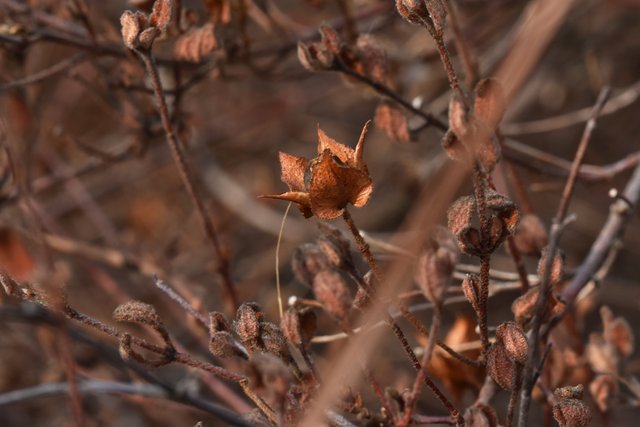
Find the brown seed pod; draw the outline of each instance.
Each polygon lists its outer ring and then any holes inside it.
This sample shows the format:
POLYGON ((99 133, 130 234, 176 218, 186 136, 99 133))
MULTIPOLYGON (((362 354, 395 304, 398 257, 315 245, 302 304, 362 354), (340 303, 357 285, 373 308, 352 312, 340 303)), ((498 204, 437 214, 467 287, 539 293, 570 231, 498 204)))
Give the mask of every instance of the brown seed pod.
MULTIPOLYGON (((516 322, 523 328, 527 328, 536 312, 536 306, 539 293, 539 286, 531 288, 524 294, 519 297, 512 303, 511 310, 514 314, 516 322)), ((557 300, 553 292, 548 295, 547 304, 542 321, 546 322, 553 316, 560 313, 564 308, 565 304, 557 300)))
POLYGON ((301 345, 305 348, 308 346, 315 333, 317 325, 317 319, 313 310, 309 307, 297 308, 299 307, 289 307, 285 312, 281 321, 281 328, 286 338, 295 346, 301 345))
POLYGON ((414 276, 416 281, 428 299, 434 304, 438 304, 442 301, 449 283, 456 264, 459 258, 459 251, 456 244, 455 239, 449 231, 443 227, 440 227, 435 230, 434 236, 429 242, 418 260, 414 276))
POLYGON ((234 323, 234 329, 240 340, 250 351, 254 351, 258 348, 260 335, 260 322, 262 321, 263 315, 259 306, 257 303, 243 303, 238 309, 236 315, 236 319, 234 323))
POLYGON ((224 331, 231 332, 231 324, 223 313, 215 311, 209 313, 209 325, 210 333, 212 334, 219 331, 224 331))
POLYGON ((174 347, 166 329, 160 317, 153 306, 139 301, 129 301, 119 305, 114 311, 112 316, 115 321, 122 322, 131 322, 146 325, 157 331, 169 349, 174 347))
POLYGON ((387 136, 393 140, 399 142, 409 142, 411 139, 407 118, 402 110, 396 104, 386 100, 382 100, 378 105, 375 112, 374 121, 376 128, 384 131, 387 136))
POLYGON ((248 359, 248 354, 236 341, 230 332, 224 331, 218 331, 211 334, 209 345, 209 349, 214 356, 222 358, 234 357, 238 356, 244 359, 248 359))
MULTIPOLYGON (((555 285, 559 284, 564 278, 564 253, 559 249, 557 249, 551 267, 550 280, 550 284, 555 285)), ((545 274, 545 270, 548 256, 548 247, 544 247, 542 250, 542 254, 538 264, 537 273, 539 278, 543 278, 545 274)))
POLYGON ((322 305, 326 312, 339 321, 343 322, 347 320, 352 303, 352 298, 348 283, 348 279, 344 274, 337 270, 333 269, 328 269, 318 273, 314 278, 313 283, 313 289, 315 297, 322 305))
POLYGON ((526 360, 528 351, 528 344, 526 336, 522 329, 515 322, 505 322, 498 326, 496 333, 496 338, 504 347, 507 353, 511 359, 521 364, 524 364, 526 360))
POLYGON ((264 351, 276 355, 284 361, 288 363, 293 359, 285 337, 280 327, 273 323, 269 322, 261 322, 260 327, 260 342, 264 347, 264 351))
POLYGON ((514 362, 505 348, 501 343, 495 343, 487 350, 486 359, 487 372, 496 383, 505 390, 512 390, 515 384, 514 383, 516 372, 516 362, 514 362))
POLYGON ((316 244, 309 243, 298 246, 293 254, 291 264, 294 275, 299 282, 310 287, 312 287, 313 279, 318 272, 332 267, 333 265, 323 250, 316 244))
POLYGON ((472 306, 477 314, 479 311, 480 287, 480 278, 478 274, 467 274, 462 283, 462 288, 465 296, 472 306))
POLYGON ((208 55, 214 52, 218 47, 218 42, 216 38, 214 24, 208 23, 203 26, 189 29, 186 33, 182 34, 176 41, 174 47, 174 56, 179 59, 196 63, 200 62, 208 55))
POLYGON ((633 331, 627 321, 621 317, 615 317, 608 306, 603 306, 600 310, 602 321, 603 319, 603 336, 606 342, 615 348, 624 360, 633 354, 635 348, 633 331))

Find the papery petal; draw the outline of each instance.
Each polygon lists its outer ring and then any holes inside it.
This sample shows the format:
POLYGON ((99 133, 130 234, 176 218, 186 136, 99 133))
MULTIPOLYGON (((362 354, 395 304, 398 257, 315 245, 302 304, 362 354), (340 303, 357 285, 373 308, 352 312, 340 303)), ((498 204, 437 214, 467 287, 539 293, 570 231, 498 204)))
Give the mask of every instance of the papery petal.
POLYGON ((365 123, 363 128, 354 152, 354 163, 353 167, 360 170, 366 171, 366 167, 364 161, 363 155, 364 145, 364 141, 368 131, 371 124, 371 119, 365 123))
POLYGON ((291 191, 304 191, 304 173, 306 168, 309 163, 309 160, 303 157, 299 157, 282 152, 280 152, 279 157, 281 169, 281 180, 288 185, 291 191))
POLYGON ((355 151, 351 148, 336 141, 325 134, 318 125, 318 154, 322 154, 326 150, 328 150, 341 161, 347 165, 352 167, 356 167, 355 160, 355 151))
POLYGON ((261 195, 260 198, 268 198, 288 201, 296 203, 299 210, 300 210, 306 219, 312 216, 310 199, 309 197, 309 193, 303 192, 292 191, 276 195, 261 195))

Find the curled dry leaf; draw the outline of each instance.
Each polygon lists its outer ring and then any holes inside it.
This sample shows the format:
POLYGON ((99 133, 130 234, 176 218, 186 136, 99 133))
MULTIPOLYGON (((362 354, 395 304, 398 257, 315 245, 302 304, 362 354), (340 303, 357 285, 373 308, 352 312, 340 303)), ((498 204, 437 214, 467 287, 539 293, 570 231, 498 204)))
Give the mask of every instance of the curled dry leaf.
POLYGON ((204 0, 205 6, 209 12, 210 20, 214 23, 229 23, 231 20, 231 5, 229 0, 204 0))
POLYGON ((306 243, 297 247, 294 252, 291 260, 292 270, 297 280, 301 283, 311 287, 313 282, 313 279, 318 272, 334 266, 323 250, 316 244, 311 243, 306 243))
POLYGON ((392 139, 399 142, 408 142, 411 138, 407 121, 407 119, 401 109, 395 104, 389 101, 382 100, 376 109, 374 121, 376 127, 382 130, 392 139))
POLYGON ((601 316, 603 323, 603 335, 606 342, 610 345, 614 347, 624 360, 633 354, 635 346, 635 341, 633 331, 627 321, 621 317, 615 317, 608 306, 603 306, 600 310, 601 316))
POLYGON ((321 219, 330 220, 341 216, 346 206, 350 203, 357 207, 362 207, 367 203, 373 188, 372 182, 363 159, 363 152, 364 140, 371 122, 367 122, 362 131, 357 146, 353 149, 337 142, 326 135, 322 130, 318 129, 318 156, 310 161, 304 158, 281 153, 280 160, 282 174, 281 178, 289 187, 290 191, 277 195, 266 195, 261 197, 285 200, 295 202, 302 213, 307 218, 314 215, 321 219))
POLYGON ((218 42, 216 38, 214 24, 208 23, 201 27, 191 28, 177 39, 174 48, 174 56, 178 59, 184 60, 196 63, 200 62, 208 55, 215 51, 218 47, 218 42))

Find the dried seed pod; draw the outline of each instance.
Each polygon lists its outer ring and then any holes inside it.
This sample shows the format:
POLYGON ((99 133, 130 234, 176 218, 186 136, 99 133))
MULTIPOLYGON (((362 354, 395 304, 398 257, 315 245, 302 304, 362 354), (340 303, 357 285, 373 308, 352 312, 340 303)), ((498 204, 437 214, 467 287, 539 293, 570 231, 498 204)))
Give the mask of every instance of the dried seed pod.
MULTIPOLYGON (((513 235, 517 228, 520 218, 520 214, 518 209, 514 202, 505 196, 491 189, 488 189, 485 194, 487 207, 495 216, 501 220, 508 234, 513 235)), ((500 242, 506 238, 505 234, 500 242)))
POLYGON ((608 412, 613 407, 614 403, 618 398, 619 392, 619 387, 618 382, 613 375, 605 374, 600 374, 593 379, 589 385, 589 391, 599 410, 604 413, 608 412))
POLYGON ((505 100, 504 89, 498 80, 491 78, 489 79, 484 79, 478 82, 475 88, 474 112, 476 116, 492 130, 496 128, 500 122, 505 109, 505 100))
POLYGON ((521 219, 514 236, 514 242, 517 249, 520 253, 527 255, 540 255, 541 251, 548 243, 548 237, 546 229, 539 217, 533 214, 525 214, 521 219))
POLYGON ((262 322, 260 325, 260 340, 266 352, 276 355, 284 361, 288 363, 293 359, 285 337, 281 329, 276 324, 269 322, 262 322))
POLYGON ((471 304, 476 313, 480 312, 479 311, 480 287, 480 278, 478 274, 469 273, 471 274, 467 274, 462 283, 462 288, 466 298, 471 304))
POLYGON ((230 332, 224 331, 218 331, 211 334, 209 345, 209 349, 214 356, 222 358, 234 357, 238 356, 246 360, 248 357, 246 350, 238 344, 230 332))
POLYGON ((472 221, 473 215, 476 209, 475 199, 471 196, 463 196, 456 200, 449 208, 447 212, 448 223, 448 227, 452 233, 456 236, 460 250, 468 255, 482 256, 483 251, 479 231, 473 226, 472 221))
POLYGON ((495 410, 489 406, 478 402, 466 409, 465 414, 464 413, 465 426, 470 427, 498 427, 498 418, 495 410))
POLYGON ((496 333, 496 338, 503 346, 511 359, 521 364, 524 364, 526 360, 528 351, 528 344, 526 336, 522 329, 515 322, 505 322, 498 326, 496 333))
POLYGON ((353 259, 351 255, 350 243, 342 234, 338 229, 331 227, 327 224, 319 223, 318 228, 324 233, 317 241, 317 245, 320 250, 326 257, 329 261, 331 265, 339 269, 352 270, 354 266, 353 259))
POLYGON ((347 320, 352 303, 352 298, 348 283, 348 278, 343 275, 340 271, 333 269, 328 269, 318 273, 314 278, 313 283, 313 289, 316 299, 320 302, 327 313, 341 322, 343 322, 347 320))
MULTIPOLYGON (((522 328, 526 328, 534 317, 536 310, 537 301, 540 289, 539 286, 531 288, 524 294, 519 297, 512 303, 511 310, 514 314, 516 321, 522 328)), ((542 321, 547 322, 551 317, 560 313, 564 309, 565 304, 557 300, 552 291, 547 298, 547 306, 544 312, 542 321)))
POLYGON ((398 12, 404 19, 410 23, 418 25, 423 25, 424 20, 428 18, 428 11, 425 4, 423 0, 396 0, 396 7, 398 12))
POLYGON ((313 310, 309 307, 298 308, 296 307, 289 307, 285 312, 281 322, 282 331, 289 342, 296 346, 300 345, 306 348, 309 344, 315 333, 317 324, 316 316, 313 310))
POLYGON ((257 303, 243 303, 238 309, 236 315, 236 319, 234 323, 234 329, 240 340, 250 351, 255 351, 258 346, 258 341, 260 337, 260 322, 262 321, 263 315, 259 306, 257 303))
POLYGON ((450 129, 463 144, 471 133, 469 119, 469 113, 463 102, 454 94, 451 99, 449 105, 449 121, 450 129))
POLYGON ((301 283, 311 287, 313 282, 313 279, 318 272, 332 267, 332 263, 328 258, 324 251, 317 245, 312 243, 306 243, 296 248, 293 254, 291 262, 292 270, 297 280, 301 283))
POLYGON ((444 296, 456 264, 459 258, 459 252, 454 238, 448 230, 443 227, 439 227, 418 260, 415 275, 415 279, 427 298, 434 304, 439 304, 444 296))
POLYGON ((114 320, 120 322, 127 322, 138 323, 146 325, 157 331, 167 346, 169 348, 173 348, 170 337, 161 319, 153 306, 139 301, 129 301, 116 307, 112 315, 114 320))
POLYGON ((215 311, 209 313, 209 326, 210 334, 220 331, 224 331, 231 332, 231 324, 223 313, 215 311))
POLYGON ((487 372, 496 383, 505 390, 513 390, 515 383, 517 364, 511 357, 503 345, 499 343, 495 343, 487 350, 486 359, 487 372))
POLYGON ((121 335, 119 342, 119 354, 123 360, 133 360, 139 363, 155 367, 164 366, 172 361, 173 349, 168 347, 165 355, 159 359, 155 360, 151 360, 146 358, 134 350, 132 336, 127 333, 121 335))
POLYGON ((444 135, 441 142, 442 147, 445 151, 449 158, 456 161, 467 161, 469 154, 465 146, 450 128, 444 135))
POLYGON ((628 323, 624 318, 620 317, 615 318, 609 307, 603 306, 600 310, 602 321, 603 319, 603 336, 605 341, 616 349, 624 360, 633 354, 635 348, 633 331, 628 323))
MULTIPOLYGON (((564 253, 558 248, 551 265, 550 284, 555 285, 559 284, 564 278, 564 253)), ((548 257, 548 246, 542 249, 542 254, 538 264, 537 273, 541 281, 544 276, 548 257)))
POLYGON ((583 386, 579 385, 574 387, 565 387, 554 390, 555 402, 553 408, 553 413, 554 417, 561 427, 585 427, 590 424, 592 416, 590 408, 585 403, 580 400, 582 397, 583 386))
POLYGON ((327 50, 323 49, 321 45, 316 43, 309 44, 298 42, 297 53, 298 59, 302 66, 309 71, 313 72, 330 70, 335 68, 335 58, 334 54, 327 50))
POLYGON ((143 30, 147 27, 147 21, 146 17, 143 13, 139 12, 134 13, 128 10, 121 15, 120 21, 121 25, 121 30, 123 41, 126 47, 133 50, 139 48, 139 41, 138 39, 141 32, 143 30))

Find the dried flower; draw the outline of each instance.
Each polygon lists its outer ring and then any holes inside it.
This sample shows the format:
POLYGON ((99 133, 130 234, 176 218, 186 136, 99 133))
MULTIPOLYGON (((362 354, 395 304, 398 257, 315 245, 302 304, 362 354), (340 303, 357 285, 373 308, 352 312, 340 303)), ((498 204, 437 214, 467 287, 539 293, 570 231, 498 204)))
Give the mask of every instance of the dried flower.
POLYGON ((260 340, 265 352, 273 354, 277 356, 285 362, 289 363, 293 360, 285 337, 279 326, 270 322, 261 322, 260 327, 260 340))
POLYGON ((317 273, 330 267, 333 265, 323 250, 316 243, 306 243, 297 247, 292 255, 291 266, 295 277, 299 282, 308 286, 312 286, 313 279, 317 273))
POLYGON ((226 331, 217 331, 211 334, 209 345, 209 349, 214 356, 224 358, 237 356, 244 359, 248 359, 247 351, 239 345, 231 333, 226 331))
MULTIPOLYGON (((533 318, 535 314, 537 301, 540 289, 538 285, 529 289, 525 294, 520 296, 512 303, 511 310, 513 312, 516 321, 521 327, 526 328, 533 318)), ((552 291, 547 298, 547 306, 544 312, 542 322, 548 322, 549 318, 558 314, 564 309, 565 304, 557 300, 552 291)))
POLYGON ((370 120, 364 126, 355 150, 337 142, 326 135, 322 130, 318 129, 318 156, 310 161, 304 158, 294 156, 284 153, 280 153, 280 161, 282 174, 281 178, 289 187, 289 191, 279 195, 266 195, 262 197, 291 201, 296 203, 303 214, 307 218, 314 215, 321 219, 330 220, 341 216, 348 203, 352 204, 356 207, 362 207, 367 203, 373 188, 371 179, 363 158, 363 150, 364 140, 370 124, 370 120))
POLYGON ((466 409, 464 416, 465 426, 470 427, 498 427, 498 418, 494 409, 487 405, 478 402, 466 409))
POLYGON ((487 370, 492 379, 503 388, 507 390, 512 390, 517 387, 518 373, 526 361, 528 349, 528 345, 526 337, 521 328, 515 322, 505 322, 498 327, 496 334, 496 342, 492 345, 487 353, 487 370))

